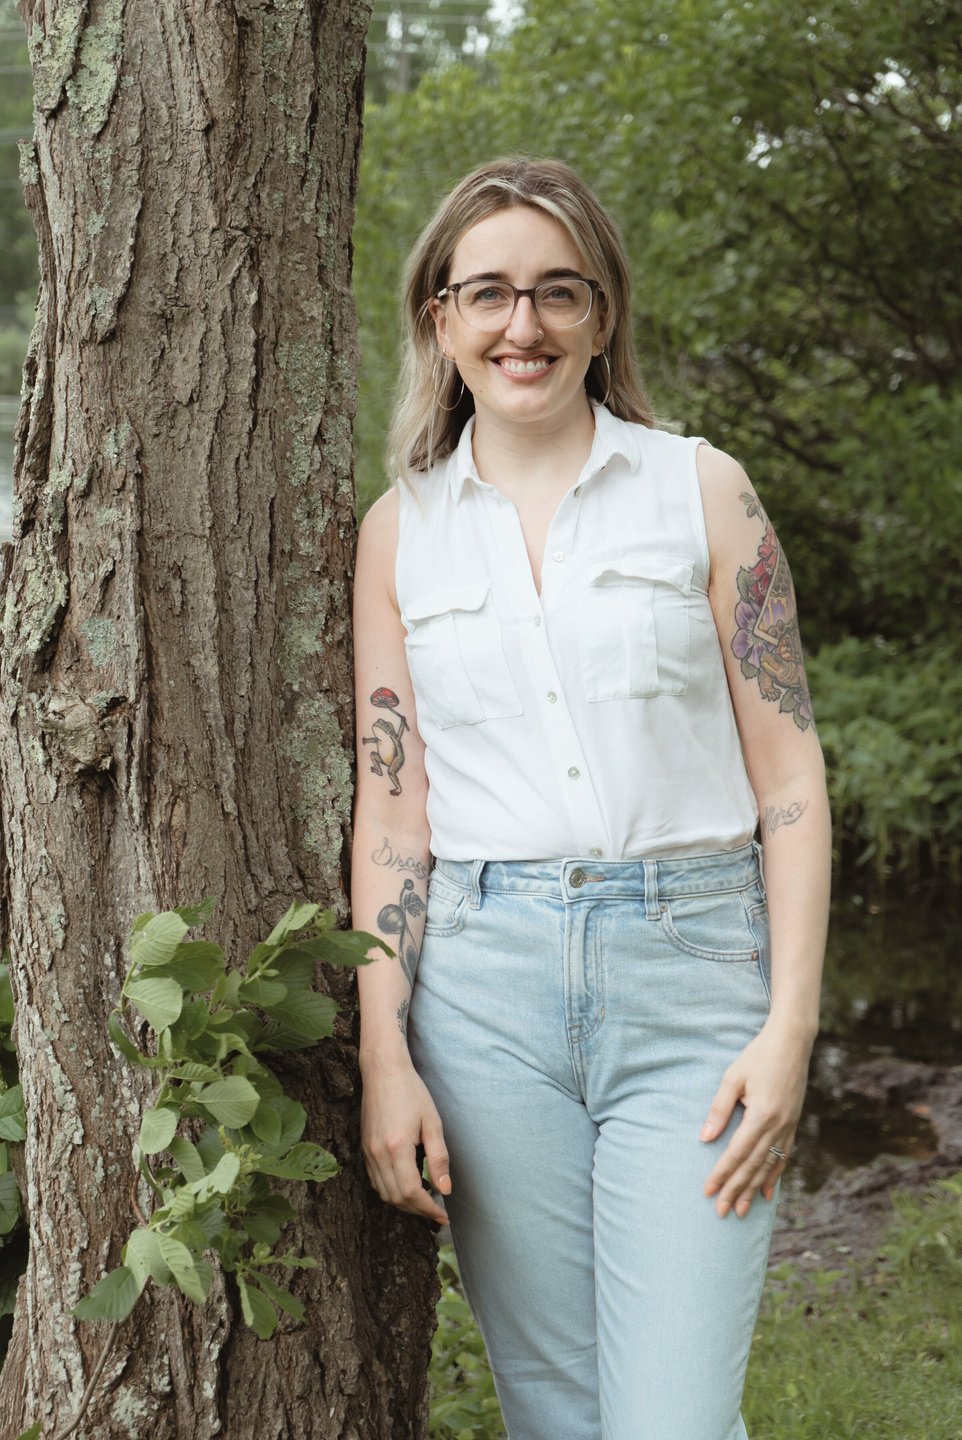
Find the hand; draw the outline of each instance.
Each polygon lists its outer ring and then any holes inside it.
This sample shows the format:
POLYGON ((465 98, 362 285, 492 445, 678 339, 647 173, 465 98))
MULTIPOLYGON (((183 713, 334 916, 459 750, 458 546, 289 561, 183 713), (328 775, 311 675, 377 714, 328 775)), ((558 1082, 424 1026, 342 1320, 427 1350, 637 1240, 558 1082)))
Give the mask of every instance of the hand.
POLYGON ((431 1182, 436 1190, 445 1196, 451 1193, 448 1156, 445 1148, 441 1121, 427 1088, 409 1062, 364 1074, 361 1125, 363 1153, 369 1178, 382 1199, 409 1213, 427 1218, 442 1226, 448 1222, 446 1212, 424 1187, 416 1158, 417 1146, 424 1146, 431 1182))
POLYGON ((766 1025, 729 1066, 712 1102, 700 1138, 708 1143, 724 1131, 738 1101, 744 1105, 744 1114, 726 1148, 709 1175, 704 1192, 707 1197, 716 1196, 715 1210, 723 1218, 733 1207, 739 1218, 747 1214, 754 1196, 759 1192, 769 1201, 788 1161, 771 1155, 769 1147, 776 1146, 790 1156, 804 1099, 811 1044, 766 1025))

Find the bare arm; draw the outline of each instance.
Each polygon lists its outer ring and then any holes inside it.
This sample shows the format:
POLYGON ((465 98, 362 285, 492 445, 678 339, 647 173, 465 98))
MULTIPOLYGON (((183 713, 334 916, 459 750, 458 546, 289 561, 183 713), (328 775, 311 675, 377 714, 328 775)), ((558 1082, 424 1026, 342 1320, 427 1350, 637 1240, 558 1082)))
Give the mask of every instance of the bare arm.
POLYGON ((433 1182, 442 1195, 451 1191, 440 1121, 430 1096, 413 1067, 407 1047, 407 1016, 423 931, 430 858, 426 805, 427 784, 404 645, 404 632, 393 588, 397 538, 397 498, 392 492, 372 507, 361 528, 355 584, 354 622, 358 776, 352 856, 352 906, 354 926, 382 936, 396 953, 395 959, 381 956, 357 972, 361 1010, 362 1142, 369 1175, 382 1198, 406 1210, 443 1223, 447 1216, 422 1185, 415 1157, 418 1144, 424 1145, 433 1182))
POLYGON ((703 445, 697 453, 712 563, 710 596, 747 768, 759 809, 772 940, 772 1002, 770 1016, 761 1033, 729 1069, 711 1106, 702 1139, 710 1140, 722 1132, 738 1099, 747 1107, 740 1126, 710 1175, 706 1193, 715 1194, 718 1212, 745 1214, 757 1190, 770 1197, 785 1162, 771 1164, 770 1145, 790 1151, 803 1102, 809 1060, 818 1026, 818 1005, 827 925, 831 860, 830 820, 822 756, 814 726, 801 649, 794 589, 785 554, 741 466, 722 452, 703 445))

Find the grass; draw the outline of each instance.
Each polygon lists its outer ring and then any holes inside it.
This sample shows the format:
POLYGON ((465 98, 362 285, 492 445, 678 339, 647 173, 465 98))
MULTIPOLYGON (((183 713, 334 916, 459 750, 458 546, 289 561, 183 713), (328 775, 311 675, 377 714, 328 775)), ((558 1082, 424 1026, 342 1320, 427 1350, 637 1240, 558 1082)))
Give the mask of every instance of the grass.
MULTIPOLYGON (((751 1440, 863 1440, 961 1440, 962 1421, 962 1175, 920 1199, 893 1196, 896 1214, 876 1256, 850 1268, 803 1275, 789 1264, 771 1272, 750 1359, 743 1411, 751 1440)), ((460 1289, 453 1252, 446 1248, 441 1255, 442 1292, 432 1367, 431 1440, 504 1440, 505 1434, 482 1344, 460 1289)))

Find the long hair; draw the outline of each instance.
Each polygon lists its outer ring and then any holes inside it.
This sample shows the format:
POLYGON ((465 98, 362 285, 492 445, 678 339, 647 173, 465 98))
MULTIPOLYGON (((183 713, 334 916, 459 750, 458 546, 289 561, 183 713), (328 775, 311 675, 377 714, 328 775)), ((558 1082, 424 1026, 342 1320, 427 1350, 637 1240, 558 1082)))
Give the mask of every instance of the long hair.
POLYGON ((416 243, 407 263, 403 290, 404 338, 398 396, 387 446, 389 472, 408 483, 453 451, 474 408, 473 396, 461 383, 455 366, 438 352, 430 301, 447 283, 454 250, 467 230, 496 211, 521 204, 543 209, 566 229, 600 284, 602 313, 607 335, 608 366, 600 356, 592 358, 584 383, 589 396, 605 403, 616 417, 654 427, 654 416, 640 380, 631 334, 631 279, 625 248, 614 220, 572 168, 558 161, 512 157, 489 162, 464 178, 443 201, 416 243))

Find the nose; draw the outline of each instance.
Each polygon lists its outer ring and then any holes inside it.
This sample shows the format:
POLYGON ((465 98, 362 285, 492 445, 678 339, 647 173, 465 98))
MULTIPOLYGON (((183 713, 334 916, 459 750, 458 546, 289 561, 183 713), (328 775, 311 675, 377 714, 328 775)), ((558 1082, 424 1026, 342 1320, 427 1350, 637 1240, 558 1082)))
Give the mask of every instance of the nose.
POLYGON ((536 344, 545 334, 531 296, 519 296, 512 316, 505 330, 505 337, 523 348, 536 344))

